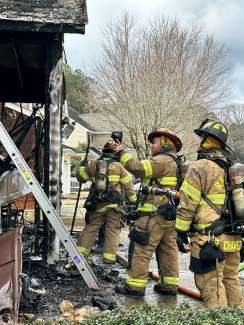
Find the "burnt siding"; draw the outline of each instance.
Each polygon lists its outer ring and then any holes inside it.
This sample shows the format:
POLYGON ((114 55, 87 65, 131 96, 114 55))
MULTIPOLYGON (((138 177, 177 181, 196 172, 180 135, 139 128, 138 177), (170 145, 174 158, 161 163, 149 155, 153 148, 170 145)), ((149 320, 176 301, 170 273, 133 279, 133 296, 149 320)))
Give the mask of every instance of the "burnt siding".
POLYGON ((8 20, 16 22, 20 22, 46 24, 65 25, 74 26, 85 25, 87 22, 86 0, 0 0, 0 20, 8 20))

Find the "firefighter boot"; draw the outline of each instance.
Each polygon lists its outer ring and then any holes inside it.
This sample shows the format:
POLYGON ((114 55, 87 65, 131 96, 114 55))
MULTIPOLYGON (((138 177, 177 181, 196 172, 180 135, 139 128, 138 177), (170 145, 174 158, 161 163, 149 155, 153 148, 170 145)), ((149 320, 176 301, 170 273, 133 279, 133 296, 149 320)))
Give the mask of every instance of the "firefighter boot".
POLYGON ((130 288, 125 284, 126 285, 116 286, 115 288, 115 292, 120 294, 136 296, 144 296, 145 292, 145 290, 134 290, 130 288))
POLYGON ((165 295, 176 296, 178 291, 177 288, 177 286, 173 286, 172 284, 172 286, 161 284, 156 284, 154 287, 154 291, 158 293, 158 294, 165 295))

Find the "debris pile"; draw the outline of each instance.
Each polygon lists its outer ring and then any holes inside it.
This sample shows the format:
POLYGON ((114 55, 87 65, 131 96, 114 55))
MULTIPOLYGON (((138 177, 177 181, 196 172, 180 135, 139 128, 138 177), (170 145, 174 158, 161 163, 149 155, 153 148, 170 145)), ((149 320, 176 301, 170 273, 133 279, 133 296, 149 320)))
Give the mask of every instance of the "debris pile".
POLYGON ((90 307, 86 307, 75 309, 74 305, 69 301, 65 300, 60 303, 59 308, 62 314, 61 316, 56 319, 58 322, 63 321, 68 321, 81 322, 86 318, 90 316, 99 312, 99 308, 90 307))
POLYGON ((21 313, 20 318, 22 323, 30 323, 37 319, 50 320, 59 322, 63 321, 70 322, 79 322, 91 315, 99 311, 112 310, 119 307, 114 299, 114 284, 124 281, 119 276, 119 271, 108 267, 104 267, 98 263, 92 267, 98 279, 99 286, 99 290, 94 290, 88 289, 86 285, 83 281, 78 271, 74 267, 72 268, 69 261, 62 261, 55 266, 47 265, 46 263, 38 261, 25 261, 24 266, 24 272, 22 276, 23 287, 20 308, 21 313))

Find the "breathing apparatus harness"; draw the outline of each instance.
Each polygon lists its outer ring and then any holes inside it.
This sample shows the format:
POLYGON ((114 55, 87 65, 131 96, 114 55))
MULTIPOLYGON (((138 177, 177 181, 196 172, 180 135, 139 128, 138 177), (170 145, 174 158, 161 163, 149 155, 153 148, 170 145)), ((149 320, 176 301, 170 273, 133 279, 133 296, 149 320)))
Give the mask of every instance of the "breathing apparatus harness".
POLYGON ((235 223, 234 208, 232 198, 232 193, 231 191, 232 187, 230 179, 229 170, 233 163, 232 159, 230 157, 233 152, 228 151, 225 147, 225 149, 210 149, 206 150, 202 149, 198 151, 198 160, 202 159, 206 159, 214 162, 218 165, 223 169, 225 173, 224 182, 226 190, 227 196, 226 194, 225 202, 223 208, 220 208, 208 198, 206 194, 202 192, 202 198, 220 217, 210 226, 201 231, 204 235, 211 234, 217 236, 221 235, 223 233, 240 233, 240 230, 235 223), (225 156, 223 157, 216 155, 217 152, 221 152, 220 153, 225 156))
POLYGON ((176 209, 179 203, 178 199, 176 196, 176 194, 179 190, 183 180, 182 178, 181 165, 185 160, 185 155, 176 156, 170 152, 173 150, 170 148, 162 148, 160 152, 154 155, 154 157, 160 155, 165 155, 171 157, 176 164, 176 173, 177 183, 175 189, 163 188, 154 188, 152 184, 156 184, 160 185, 156 179, 151 179, 148 185, 144 185, 142 180, 138 196, 137 209, 139 205, 143 205, 148 195, 159 195, 168 197, 168 202, 159 206, 157 210, 157 213, 164 217, 166 220, 170 220, 172 221, 176 219, 176 209))
POLYGON ((115 153, 109 152, 104 152, 101 157, 97 160, 96 165, 96 169, 95 180, 92 185, 87 199, 84 206, 86 209, 91 211, 96 209, 96 203, 103 203, 107 202, 121 205, 123 201, 122 195, 117 191, 114 190, 110 185, 108 181, 108 168, 110 164, 114 162, 119 161, 118 157, 115 153))

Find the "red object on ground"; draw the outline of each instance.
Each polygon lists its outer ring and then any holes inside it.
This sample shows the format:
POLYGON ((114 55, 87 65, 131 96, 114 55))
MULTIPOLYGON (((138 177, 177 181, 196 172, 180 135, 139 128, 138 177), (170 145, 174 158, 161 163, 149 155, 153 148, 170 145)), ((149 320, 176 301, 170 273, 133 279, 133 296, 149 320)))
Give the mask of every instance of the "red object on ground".
MULTIPOLYGON (((184 287, 179 286, 178 288, 178 292, 179 292, 186 295, 190 297, 198 300, 202 300, 200 293, 184 287)), ((149 272, 149 275, 153 280, 158 281, 159 277, 158 273, 154 272, 149 272)))

